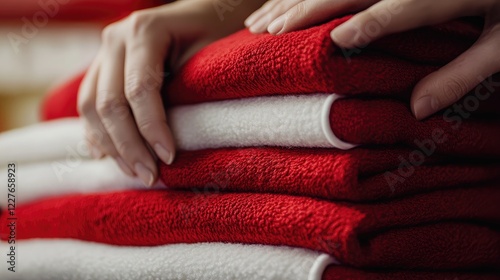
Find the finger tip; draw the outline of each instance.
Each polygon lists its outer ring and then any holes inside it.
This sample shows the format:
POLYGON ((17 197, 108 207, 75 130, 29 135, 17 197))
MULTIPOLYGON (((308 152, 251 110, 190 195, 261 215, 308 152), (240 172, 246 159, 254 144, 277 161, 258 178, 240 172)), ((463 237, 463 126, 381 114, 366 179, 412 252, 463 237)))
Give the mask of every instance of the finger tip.
POLYGON ((438 111, 435 99, 431 96, 427 95, 429 96, 424 96, 420 98, 413 102, 411 108, 412 112, 416 119, 420 121, 425 119, 438 111))

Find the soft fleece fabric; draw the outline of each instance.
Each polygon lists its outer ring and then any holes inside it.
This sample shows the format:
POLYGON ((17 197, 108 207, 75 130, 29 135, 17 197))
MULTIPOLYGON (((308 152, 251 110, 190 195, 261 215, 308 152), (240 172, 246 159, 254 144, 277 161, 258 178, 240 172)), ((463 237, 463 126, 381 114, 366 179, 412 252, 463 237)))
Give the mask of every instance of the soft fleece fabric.
POLYGON ((247 29, 222 39, 206 47, 193 56, 173 79, 166 89, 169 104, 199 103, 208 101, 276 94, 288 94, 330 92, 345 95, 396 96, 401 98, 411 92, 412 88, 420 79, 453 59, 470 47, 479 36, 481 31, 479 26, 469 21, 456 21, 390 36, 359 50, 355 50, 355 56, 333 44, 329 34, 332 29, 349 19, 350 15, 318 26, 277 36, 267 34, 261 35, 251 35, 247 29))
MULTIPOLYGON (((39 279, 44 280, 63 279, 67 280, 96 279, 104 280, 108 279, 153 280, 230 280, 234 279, 257 280, 320 280, 326 267, 336 261, 328 255, 309 250, 282 246, 247 245, 239 244, 217 243, 179 244, 149 247, 114 246, 68 239, 37 239, 18 242, 17 252, 22 259, 15 274, 7 270, 7 263, 3 262, 0 272, 0 279, 19 280, 39 279)), ((1 252, 7 252, 9 244, 0 243, 1 252)))
MULTIPOLYGON (((456 187, 494 180, 500 178, 500 164, 493 161, 472 162, 468 159, 448 158, 432 155, 428 157, 411 149, 388 147, 343 151, 332 149, 286 149, 262 147, 258 148, 224 149, 212 149, 196 151, 178 151, 176 159, 171 166, 160 164, 160 178, 169 188, 182 189, 206 189, 219 191, 277 193, 356 201, 364 201, 395 197, 438 189, 456 187)), ((79 119, 74 118, 48 122, 0 134, 0 164, 5 167, 10 160, 18 163, 18 172, 23 179, 23 188, 18 188, 19 196, 17 203, 24 203, 34 200, 55 195, 96 192, 123 189, 143 188, 143 184, 136 178, 130 178, 123 174, 110 159, 98 161, 90 160, 83 138, 83 127, 79 119)), ((186 140, 187 134, 181 137, 186 140)), ((164 185, 159 181, 158 186, 164 185)))
MULTIPOLYGON (((20 187, 16 189, 16 205, 20 205, 40 199, 78 193, 101 193, 120 190, 139 189, 148 189, 138 177, 130 177, 121 171, 112 158, 107 157, 101 160, 84 160, 72 162, 68 162, 64 159, 59 159, 52 161, 27 164, 17 164, 17 168, 16 173, 18 178, 21 178, 20 187)), ((0 169, 0 179, 7 183, 7 167, 0 169)), ((8 188, 0 188, 0 196, 8 197, 8 188)), ((7 208, 8 200, 0 200, 0 208, 7 208)), ((160 179, 152 188, 166 187, 160 179)))
MULTIPOLYGON (((21 280, 38 279, 43 280, 64 279, 68 280, 87 279, 113 279, 218 280, 228 279, 289 280, 311 280, 380 279, 389 280, 412 279, 432 280, 453 279, 473 279, 482 280, 497 279, 498 275, 491 273, 416 272, 369 272, 336 265, 325 266, 334 261, 330 256, 308 250, 283 246, 245 245, 240 244, 220 243, 177 244, 149 247, 116 246, 68 239, 33 239, 19 242, 18 253, 23 256, 22 267, 15 273, 7 272, 7 268, 0 270, 1 279, 21 280)), ((0 243, 1 252, 7 252, 7 243, 0 243)))
MULTIPOLYGON (((500 120, 494 118, 488 119, 473 117, 462 119, 458 113, 449 114, 446 118, 438 114, 424 121, 417 121, 411 113, 406 102, 386 99, 373 100, 365 99, 337 99, 330 108, 329 122, 331 130, 323 126, 327 121, 326 108, 321 108, 318 95, 291 97, 271 97, 268 105, 258 106, 259 101, 265 102, 265 98, 247 98, 222 102, 213 102, 187 106, 175 106, 170 109, 170 121, 176 133, 179 148, 188 150, 207 148, 256 145, 326 147, 351 148, 352 144, 361 145, 395 145, 402 144, 420 149, 424 146, 433 145, 436 153, 473 157, 500 157, 500 120), (291 100, 303 100, 303 108, 299 110, 291 100), (260 114, 267 118, 254 118, 260 114), (270 122, 264 121, 271 116, 270 122), (321 123, 324 134, 319 128, 321 123), (332 135, 326 139, 323 135, 332 135)), ((76 108, 76 95, 80 80, 78 78, 62 88, 46 101, 44 110, 46 119, 77 116, 76 110, 65 111, 71 108, 76 108), (59 104, 65 100, 70 103, 59 104)), ((325 104, 329 102, 325 93, 325 104)), ((480 108, 484 104, 490 101, 480 103, 480 108)))
MULTIPOLYGON (((17 207, 16 216, 19 221, 16 234, 17 240, 32 238, 72 238, 118 245, 149 246, 176 243, 223 242, 274 245, 284 245, 322 251, 330 254, 341 263, 357 267, 374 268, 423 269, 452 269, 495 268, 500 265, 500 236, 494 228, 500 221, 500 188, 496 185, 434 192, 396 200, 371 204, 353 204, 327 201, 310 198, 283 195, 235 193, 213 194, 161 190, 151 191, 129 191, 97 195, 77 195, 45 200, 17 207)), ((7 227, 2 227, 0 232, 3 240, 8 236, 7 227)), ((0 218, 6 220, 8 214, 5 210, 0 218)))

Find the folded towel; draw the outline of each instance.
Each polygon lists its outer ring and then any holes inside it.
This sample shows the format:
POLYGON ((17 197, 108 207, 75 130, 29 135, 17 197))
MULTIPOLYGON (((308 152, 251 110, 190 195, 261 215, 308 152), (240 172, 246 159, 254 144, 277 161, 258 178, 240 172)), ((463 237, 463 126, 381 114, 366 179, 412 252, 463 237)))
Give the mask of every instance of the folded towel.
MULTIPOLYGON (((119 279, 212 280, 230 279, 261 280, 320 280, 327 265, 334 263, 334 259, 327 255, 304 249, 281 246, 271 246, 218 243, 181 244, 150 247, 138 247, 114 246, 68 239, 56 239, 48 240, 38 239, 17 242, 17 252, 19 260, 19 267, 15 273, 8 271, 9 264, 3 261, 0 273, 0 278, 13 280, 46 279, 64 279, 68 280, 93 279, 119 279)), ((10 245, 6 243, 0 243, 0 251, 8 253, 10 245)))
POLYGON ((387 37, 362 49, 344 50, 334 45, 329 35, 332 29, 349 19, 350 15, 319 26, 278 36, 268 35, 254 35, 244 30, 220 40, 206 47, 193 56, 173 78, 166 90, 168 103, 172 105, 274 94, 333 92, 343 95, 360 95, 358 94, 404 96, 411 92, 414 85, 425 76, 450 61, 470 47, 479 36, 481 31, 481 27, 469 21, 455 21, 432 27, 427 27, 387 37))
MULTIPOLYGON (((17 207, 14 215, 18 221, 15 233, 17 240, 32 238, 72 238, 119 245, 148 246, 177 243, 214 242, 255 243, 267 245, 284 245, 322 251, 330 254, 341 263, 357 267, 373 268, 424 269, 451 269, 494 268, 500 266, 500 235, 494 226, 500 224, 500 188, 496 185, 434 192, 391 201, 369 204, 356 204, 332 202, 310 198, 282 195, 233 193, 207 194, 166 190, 128 191, 96 195, 78 195, 49 199, 17 207)), ((0 228, 1 239, 7 239, 10 233, 5 226, 0 228)), ((0 218, 6 222, 9 212, 4 210, 0 218)))
POLYGON ((9 162, 23 163, 38 162, 50 162, 59 159, 65 159, 70 166, 90 156, 86 143, 82 124, 74 124, 80 122, 73 118, 69 119, 62 119, 55 122, 48 122, 37 124, 0 133, 0 168, 6 168, 9 162))
MULTIPOLYGON (((195 149, 225 147, 237 147, 267 145, 272 146, 317 147, 335 147, 343 149, 353 148, 349 143, 364 145, 371 144, 392 145, 401 143, 421 150, 426 154, 441 153, 473 157, 500 157, 500 128, 500 120, 496 119, 485 120, 470 116, 466 120, 456 113, 445 116, 435 116, 419 123, 413 116, 406 103, 393 100, 375 100, 341 99, 333 102, 336 96, 324 95, 250 98, 221 102, 213 102, 195 105, 174 107, 169 110, 169 120, 177 140, 178 148, 191 150, 195 149), (330 109, 326 105, 333 103, 330 109), (330 113, 328 126, 328 110, 330 113)), ((72 112, 64 111, 76 106, 76 100, 72 105, 57 107, 58 99, 76 95, 80 80, 76 80, 47 100, 45 110, 50 118, 77 116, 76 109, 72 112)))
MULTIPOLYGON (((136 189, 145 189, 147 188, 141 180, 135 177, 130 177, 123 173, 110 157, 100 160, 85 160, 68 164, 63 160, 55 160, 52 162, 43 162, 28 164, 17 164, 16 172, 17 178, 20 178, 20 187, 16 189, 16 205, 21 205, 42 198, 60 196, 65 194, 106 192, 119 190, 136 189)), ((6 183, 8 174, 7 169, 0 169, 0 179, 6 183)), ((0 188, 0 197, 8 197, 8 188, 0 188)), ((6 198, 0 201, 0 208, 7 208, 8 202, 6 198)), ((156 188, 165 186, 160 180, 152 187, 156 188)))
POLYGON ((330 111, 332 104, 340 97, 337 95, 318 94, 306 96, 280 96, 249 98, 241 100, 234 100, 175 107, 168 111, 168 119, 178 147, 185 150, 197 150, 209 148, 232 147, 267 146, 314 147, 325 147, 345 149, 349 149, 355 146, 342 141, 333 134, 330 124, 330 111))
POLYGON ((322 280, 343 280, 347 279, 366 280, 400 280, 404 279, 413 280, 488 280, 498 280, 500 276, 498 272, 454 272, 436 272, 414 271, 382 271, 378 270, 370 271, 363 271, 343 266, 332 265, 328 267, 325 272, 322 280))
MULTIPOLYGON (((448 188, 494 180, 500 178, 500 164, 488 162, 475 163, 455 158, 445 158, 438 156, 420 157, 418 151, 403 148, 359 149, 344 151, 333 149, 290 149, 268 148, 245 148, 241 149, 223 149, 192 151, 179 151, 173 165, 160 165, 161 179, 168 187, 178 189, 201 189, 215 191, 278 193, 357 201, 363 201, 394 197, 443 188, 448 188)), ((80 121, 75 118, 49 122, 0 134, 0 164, 6 167, 8 160, 17 161, 19 177, 23 179, 23 187, 18 189, 19 195, 16 203, 21 204, 49 196, 76 193, 84 193, 144 187, 138 179, 125 176, 111 160, 91 161, 83 141, 83 128, 80 121)), ((181 139, 188 141, 191 134, 187 131, 179 134, 181 139)), ((3 170, 0 177, 7 176, 7 171, 3 170)), ((0 195, 8 190, 0 189, 0 195)), ((0 205, 5 205, 6 201, 0 201, 0 205)))

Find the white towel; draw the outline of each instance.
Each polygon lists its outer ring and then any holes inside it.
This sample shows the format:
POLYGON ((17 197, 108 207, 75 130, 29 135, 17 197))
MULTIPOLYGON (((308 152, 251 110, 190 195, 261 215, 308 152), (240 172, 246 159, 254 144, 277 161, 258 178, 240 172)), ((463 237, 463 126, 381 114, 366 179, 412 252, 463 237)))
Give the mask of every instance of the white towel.
MULTIPOLYGON (((16 272, 8 271, 9 262, 1 261, 0 279, 11 280, 20 279, 75 280, 90 279, 109 280, 113 279, 122 280, 140 280, 155 279, 178 280, 292 280, 320 280, 325 269, 329 264, 336 263, 331 257, 325 254, 304 249, 281 246, 250 245, 221 243, 210 243, 178 244, 150 247, 134 247, 116 246, 66 239, 37 239, 17 242, 17 252, 16 272)), ((9 252, 9 245, 5 243, 0 243, 1 255, 5 257, 9 252)))
MULTIPOLYGON (((343 142, 334 135, 330 126, 329 113, 333 102, 340 97, 334 94, 318 94, 314 95, 258 97, 175 107, 168 111, 169 121, 176 140, 177 148, 185 150, 192 150, 225 147, 274 146, 301 147, 326 147, 344 149, 351 149, 354 145, 343 142)), ((8 162, 20 162, 51 161, 57 159, 64 159, 69 162, 76 161, 90 157, 85 145, 83 124, 75 119, 63 119, 23 128, 0 134, 0 167, 5 168, 8 162)))
POLYGON ((276 96, 258 97, 174 107, 168 111, 169 121, 179 148, 186 150, 197 150, 211 148, 261 146, 276 146, 350 149, 355 146, 344 142, 334 136, 331 129, 329 115, 332 103, 341 96, 334 94, 317 94, 315 95, 283 96, 276 96))
MULTIPOLYGON (((39 199, 61 195, 81 193, 81 194, 122 190, 131 189, 145 189, 147 188, 141 180, 136 177, 130 177, 121 171, 111 158, 105 158, 101 160, 84 160, 68 163, 63 159, 45 163, 45 162, 17 164, 16 172, 17 184, 17 188, 15 188, 16 205, 21 205, 39 199)), ((7 207, 7 197, 8 187, 0 188, 0 197, 5 198, 0 200, 0 208, 7 207)), ((0 182, 7 182, 7 169, 0 169, 0 182)), ((158 181, 154 187, 164 187, 163 182, 158 181)))

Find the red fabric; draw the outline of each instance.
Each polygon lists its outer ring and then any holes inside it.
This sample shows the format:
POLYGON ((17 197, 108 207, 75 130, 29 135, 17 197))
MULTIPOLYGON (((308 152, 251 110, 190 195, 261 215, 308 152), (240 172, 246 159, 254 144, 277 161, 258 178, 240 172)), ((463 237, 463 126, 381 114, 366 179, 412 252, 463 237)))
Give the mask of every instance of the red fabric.
POLYGON ((162 2, 158 0, 23 0, 21 1, 2 1, 0 12, 0 20, 18 20, 24 18, 31 23, 36 25, 38 21, 43 22, 43 18, 70 21, 113 21, 123 17, 135 10, 141 9, 157 5, 162 2))
POLYGON ((407 271, 364 271, 342 266, 331 265, 326 269, 321 280, 344 280, 348 279, 365 280, 454 280, 498 280, 500 276, 498 273, 490 272, 475 272, 477 273, 469 272, 429 272, 407 271))
MULTIPOLYGON (((456 121, 457 114, 450 115, 450 119, 446 119, 439 115, 434 116, 427 120, 420 122, 415 119, 407 105, 403 102, 388 99, 382 100, 343 99, 334 103, 330 115, 331 128, 339 138, 347 142, 358 144, 398 144, 403 143, 421 149, 422 145, 415 142, 424 143, 434 152, 475 157, 500 157, 500 151, 500 121, 491 121, 468 119, 456 121), (433 140, 435 131, 442 131, 443 135, 438 137, 438 141, 433 140)), ((78 115, 76 108, 77 93, 83 74, 54 90, 46 99, 42 108, 42 118, 46 120, 78 115)))
POLYGON ((476 25, 463 20, 394 35, 372 44, 361 50, 358 55, 348 56, 339 48, 334 45, 329 35, 330 31, 351 16, 347 16, 316 27, 277 36, 267 34, 261 35, 254 35, 244 30, 216 42, 206 47, 192 57, 174 78, 167 90, 169 104, 198 103, 208 101, 275 94, 332 92, 345 95, 355 95, 366 94, 379 96, 396 95, 401 96, 407 94, 420 79, 450 61, 468 48, 476 40, 480 33, 480 28, 476 25))
MULTIPOLYGON (((367 204, 354 204, 334 202, 303 197, 267 194, 228 193, 211 195, 166 190, 130 191, 91 195, 77 195, 54 198, 16 207, 17 226, 16 239, 37 238, 73 238, 112 244, 148 246, 172 243, 211 242, 232 242, 295 246, 323 251, 335 256, 341 263, 357 267, 367 267, 410 269, 454 269, 495 268, 500 265, 500 235, 491 226, 500 224, 500 189, 497 185, 440 191, 383 203, 367 204)), ((1 229, 1 236, 4 240, 9 235, 4 225, 1 229)), ((7 222, 8 213, 4 212, 0 218, 7 222)))
POLYGON ((61 118, 78 116, 77 105, 77 100, 79 87, 82 80, 85 74, 83 73, 77 76, 53 89, 44 99, 42 104, 40 113, 42 120, 51 120, 61 118))
POLYGON ((243 192, 276 193, 352 201, 370 201, 398 197, 410 194, 467 185, 500 179, 500 163, 490 164, 484 162, 477 164, 454 158, 430 157, 421 164, 412 166, 410 159, 411 149, 385 148, 381 149, 357 149, 350 151, 343 151, 328 149, 291 149, 269 148, 221 149, 195 151, 179 151, 173 165, 160 165, 160 176, 169 188, 182 189, 195 189, 212 192, 243 192))

